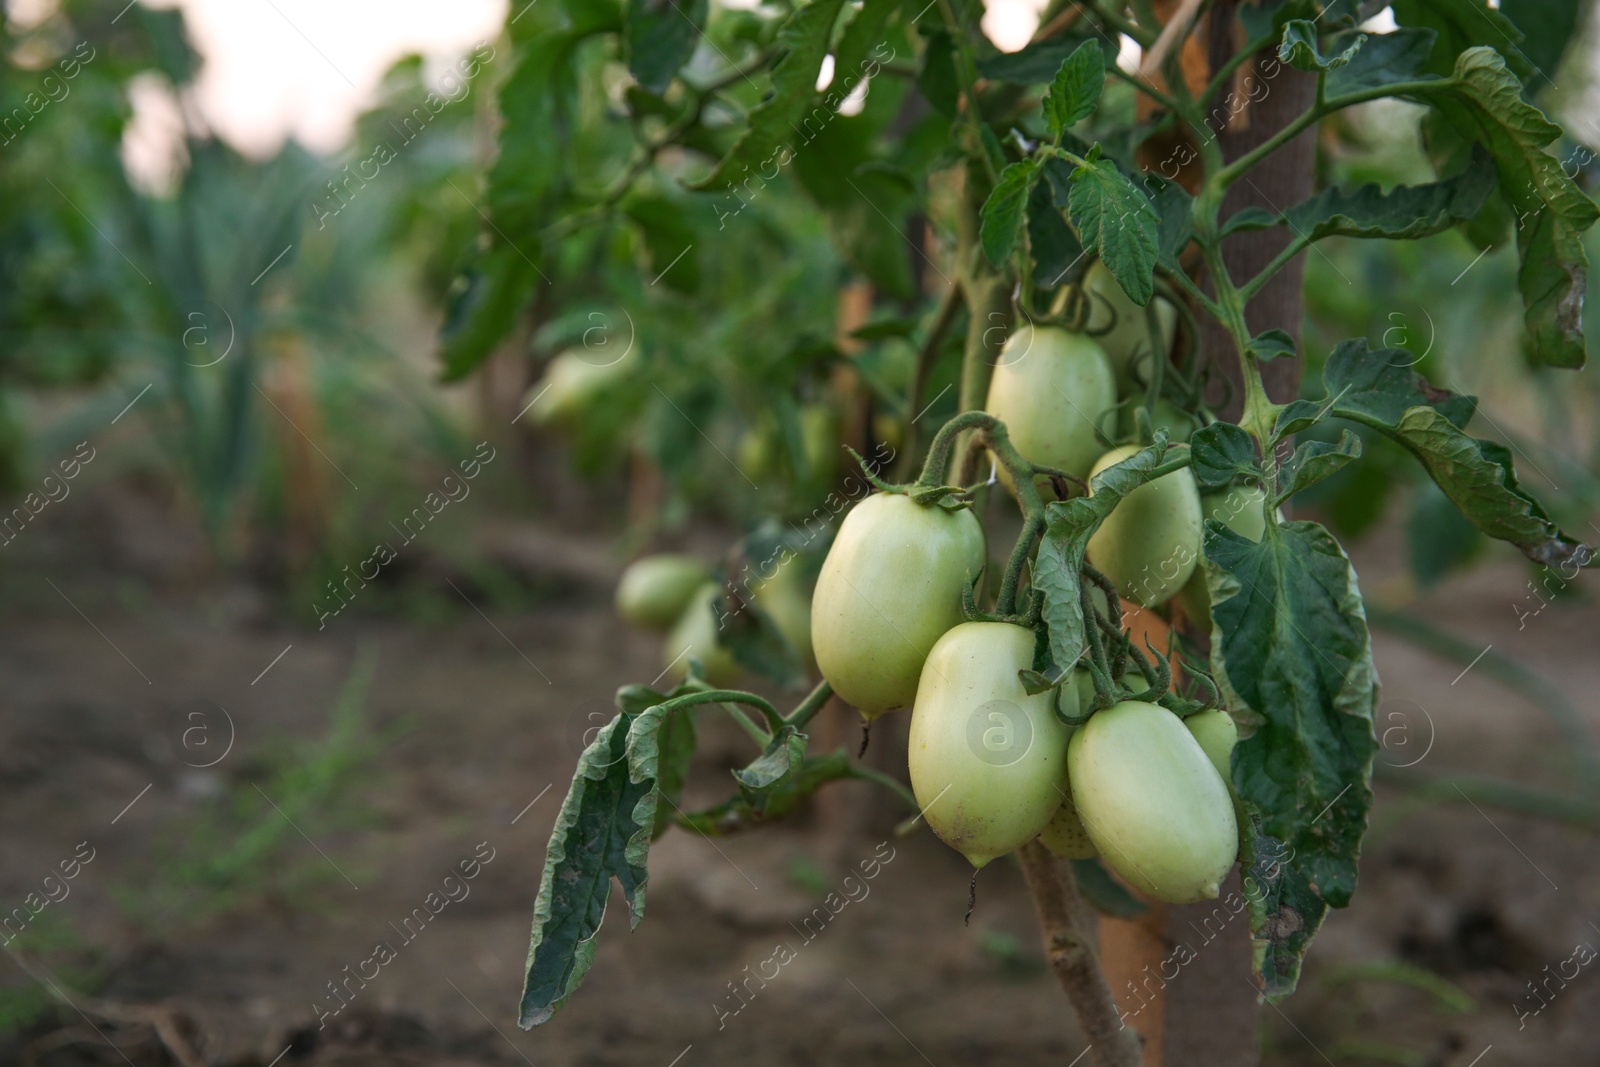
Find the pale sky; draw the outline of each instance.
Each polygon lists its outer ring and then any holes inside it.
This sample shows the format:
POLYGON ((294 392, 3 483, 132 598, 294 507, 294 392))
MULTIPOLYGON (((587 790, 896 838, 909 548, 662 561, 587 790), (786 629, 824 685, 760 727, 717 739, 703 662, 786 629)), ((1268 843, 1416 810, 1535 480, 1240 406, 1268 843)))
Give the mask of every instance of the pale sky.
MULTIPOLYGON (((203 58, 196 87, 196 106, 208 125, 226 140, 252 155, 270 155, 291 135, 315 152, 334 153, 349 140, 356 116, 370 103, 385 71, 399 56, 418 51, 439 67, 470 50, 479 41, 494 38, 507 15, 507 0, 260 0, 140 0, 155 8, 182 7, 194 42, 203 58)), ((158 167, 175 120, 174 105, 149 81, 133 90, 138 118, 130 134, 129 163, 136 171, 158 167)), ((1046 0, 989 0, 983 27, 1006 51, 1020 48, 1032 33, 1046 0)), ((50 0, 10 0, 13 7, 37 8, 50 0)), ((750 6, 750 0, 735 0, 727 6, 750 6)))
POLYGON ((439 67, 470 51, 477 42, 494 39, 507 13, 506 0, 266 0, 140 0, 152 7, 182 7, 192 39, 204 58, 195 90, 200 111, 214 131, 250 154, 270 154, 291 134, 313 151, 334 152, 351 137, 354 119, 371 101, 385 71, 398 57, 417 51, 439 67))

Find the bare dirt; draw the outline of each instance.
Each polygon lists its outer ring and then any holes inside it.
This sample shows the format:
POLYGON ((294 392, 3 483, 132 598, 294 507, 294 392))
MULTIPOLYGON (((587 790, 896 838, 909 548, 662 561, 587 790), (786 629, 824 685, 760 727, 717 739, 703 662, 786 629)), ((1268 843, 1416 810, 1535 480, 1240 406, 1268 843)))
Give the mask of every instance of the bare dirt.
MULTIPOLYGON (((858 790, 845 806, 867 808, 852 839, 826 841, 814 817, 759 834, 712 841, 674 830, 653 849, 648 914, 634 933, 614 901, 588 981, 553 1022, 530 1034, 515 1028, 516 1002, 545 841, 587 730, 604 719, 615 686, 657 675, 657 642, 612 620, 603 538, 558 538, 551 530, 501 528, 499 543, 544 546, 506 559, 561 560, 557 574, 525 574, 526 604, 505 610, 466 575, 422 568, 409 580, 431 586, 422 622, 350 610, 317 632, 247 585, 210 583, 190 570, 196 544, 170 506, 131 489, 105 491, 69 514, 44 517, 6 550, 0 602, 0 906, 12 910, 87 846, 93 857, 32 921, 55 939, 0 964, 0 992, 13 999, 49 980, 93 992, 0 1037, 0 1064, 176 1063, 141 1016, 160 1003, 205 1064, 957 1064, 1070 1064, 1085 1047, 1040 952, 1019 870, 1006 860, 983 871, 971 927, 962 927, 969 868, 929 835, 892 838, 893 808, 858 790), (354 759, 328 761, 331 710, 365 655, 374 663, 354 759), (245 853, 257 833, 279 837, 230 884, 203 881, 205 861, 245 853), (295 803, 295 776, 332 766, 321 804, 295 803), (476 875, 432 914, 447 877, 477 856, 476 875), (825 923, 802 924, 832 891, 851 901, 825 923), (352 979, 382 942, 393 952, 372 980, 352 979)), ((1328 920, 1296 998, 1266 1010, 1269 1064, 1591 1064, 1600 1061, 1600 960, 1574 970, 1575 947, 1600 944, 1600 858, 1591 828, 1455 796, 1419 802, 1404 776, 1486 776, 1577 796, 1572 747, 1538 708, 1485 675, 1379 633, 1385 709, 1391 782, 1381 787, 1355 905, 1328 920)), ((1580 706, 1591 735, 1600 717, 1595 608, 1572 598, 1517 624, 1528 571, 1501 559, 1413 603, 1412 610, 1539 668, 1580 706)), ((709 717, 689 800, 719 801, 748 741, 709 717)), ((1371 544, 1356 556, 1369 596, 1398 589, 1392 545, 1371 544)), ((874 745, 904 744, 885 730, 874 745)))

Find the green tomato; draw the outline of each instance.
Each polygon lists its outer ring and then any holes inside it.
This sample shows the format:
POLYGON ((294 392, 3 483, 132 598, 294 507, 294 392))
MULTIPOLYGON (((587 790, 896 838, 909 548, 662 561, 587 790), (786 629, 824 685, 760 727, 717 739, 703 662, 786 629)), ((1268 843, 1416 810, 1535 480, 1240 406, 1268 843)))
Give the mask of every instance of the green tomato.
POLYGON ((643 628, 666 631, 682 616, 693 595, 710 577, 706 566, 691 557, 665 553, 638 559, 624 570, 615 595, 616 611, 626 622, 643 628))
MULTIPOLYGON (((1085 292, 1090 298, 1090 311, 1086 329, 1094 335, 1110 359, 1118 381, 1126 391, 1150 379, 1150 358, 1155 349, 1151 344, 1145 308, 1134 304, 1108 269, 1099 261, 1089 268, 1084 281, 1085 292)), ((1162 354, 1169 357, 1175 335, 1176 309, 1163 297, 1152 297, 1163 340, 1162 354)))
MULTIPOLYGON (((1204 494, 1200 497, 1202 518, 1215 519, 1234 532, 1259 544, 1265 532, 1265 489, 1257 485, 1235 485, 1204 494)), ((1176 600, 1185 615, 1205 629, 1209 629, 1210 599, 1203 566, 1198 566, 1180 592, 1176 600)))
POLYGON ((1133 887, 1168 903, 1188 903, 1214 898, 1237 853, 1238 828, 1231 795, 1200 744, 1175 714, 1157 705, 1129 699, 1097 713, 1073 734, 1067 750, 1071 793, 1083 824, 1104 861, 1133 887))
POLYGON ((719 624, 712 604, 720 599, 723 590, 717 582, 705 582, 697 590, 664 642, 662 656, 669 677, 676 682, 686 677, 689 658, 699 659, 704 668, 707 681, 715 685, 724 685, 734 680, 739 672, 738 664, 729 650, 718 643, 719 624))
POLYGON ((1231 783, 1231 754, 1238 738, 1237 725, 1231 716, 1219 706, 1189 716, 1182 721, 1197 741, 1225 783, 1231 783))
POLYGON ((1083 825, 1070 795, 1062 800, 1061 805, 1039 836, 1039 840, 1055 855, 1071 859, 1088 859, 1099 855, 1098 851, 1083 825))
MULTIPOLYGON (((1171 443, 1187 443, 1196 428, 1195 418, 1164 397, 1157 400, 1151 412, 1152 429, 1165 430, 1171 443)), ((1119 430, 1124 438, 1134 436, 1137 428, 1136 409, 1142 405, 1142 400, 1121 409, 1119 417, 1119 430)))
POLYGON ((778 631, 799 656, 802 663, 809 668, 815 665, 811 633, 811 598, 800 567, 791 561, 778 567, 770 578, 753 586, 752 598, 756 605, 770 617, 778 631))
MULTIPOLYGON (((1178 592, 1194 573, 1203 543, 1199 493, 1190 470, 1182 469, 1165 475, 1134 490, 1117 504, 1091 537, 1086 548, 1090 562, 1111 580, 1123 596, 1146 608, 1159 605, 1178 592)), ((1093 467, 1091 477, 1141 451, 1136 444, 1108 451, 1093 467)))
POLYGON ((629 376, 631 370, 626 360, 573 349, 562 352, 550 360, 541 379, 530 389, 530 418, 538 425, 566 426, 581 420, 587 411, 621 380, 629 376))
MULTIPOLYGON (((838 423, 831 408, 823 404, 808 404, 799 410, 798 419, 807 482, 830 482, 841 454, 838 423)), ((737 465, 747 476, 758 481, 780 475, 789 479, 794 465, 784 458, 787 453, 777 419, 764 412, 740 438, 736 450, 737 465)))
POLYGON ((773 474, 775 467, 775 456, 777 451, 776 430, 768 420, 761 420, 744 431, 739 438, 735 450, 736 465, 745 476, 757 482, 764 481, 773 474))
POLYGON ((935 644, 922 670, 910 727, 908 756, 911 785, 931 829, 978 868, 1040 836, 1065 796, 1068 728, 1056 717, 1049 692, 1028 696, 1017 674, 1033 665, 1035 637, 1031 629, 1005 622, 965 622, 948 631, 935 644))
POLYGON ((1116 402, 1115 384, 1111 366, 1100 346, 1091 338, 1055 327, 1024 326, 1007 338, 994 369, 984 409, 1006 424, 1011 442, 1024 457, 1037 464, 1055 467, 1082 478, 1101 450, 1096 431, 1116 402))
POLYGON ((840 429, 833 411, 828 405, 812 404, 803 408, 800 414, 801 434, 808 475, 811 479, 831 481, 840 456, 844 454, 840 444, 840 429))
POLYGON ((811 627, 816 663, 839 697, 870 717, 913 703, 926 655, 945 632, 962 621, 961 599, 969 574, 976 576, 986 563, 986 549, 982 526, 970 509, 952 511, 940 506, 921 506, 904 494, 881 493, 865 498, 847 515, 825 559, 812 598, 811 627))

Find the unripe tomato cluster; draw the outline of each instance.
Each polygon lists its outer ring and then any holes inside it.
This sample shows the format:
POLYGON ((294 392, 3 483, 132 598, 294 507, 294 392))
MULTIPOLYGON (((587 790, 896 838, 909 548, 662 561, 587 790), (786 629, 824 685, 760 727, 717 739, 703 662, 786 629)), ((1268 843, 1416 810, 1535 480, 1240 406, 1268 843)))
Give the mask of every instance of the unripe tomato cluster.
MULTIPOLYGON (((1089 670, 1079 667, 1057 685, 1029 693, 1040 637, 1021 614, 972 617, 976 598, 965 601, 989 561, 983 525, 966 502, 894 487, 861 500, 841 523, 809 597, 798 568, 781 569, 750 597, 804 661, 815 666, 837 696, 868 718, 911 707, 908 759, 912 789, 930 829, 978 868, 1037 839, 1059 856, 1099 859, 1131 886, 1161 900, 1182 904, 1213 897, 1236 858, 1239 826, 1230 780, 1230 761, 1238 730, 1226 711, 1213 707, 1185 717, 1132 695, 1154 696, 1137 670, 1111 683, 1121 690, 1102 697, 1089 670)), ((1115 314, 1117 325, 1091 336, 1052 326, 1026 325, 1007 340, 994 369, 985 409, 1004 425, 1012 457, 1005 469, 1043 468, 1087 480, 1092 495, 1103 472, 1140 452, 1140 444, 1115 445, 1117 395, 1149 371, 1149 317, 1096 265, 1086 280, 1092 334, 1099 316, 1115 314)), ((1206 517, 1258 541, 1267 531, 1264 491, 1240 486, 1203 496, 1186 466, 1137 487, 1120 498, 1088 540, 1087 559, 1142 619, 1130 631, 1133 642, 1164 646, 1165 623, 1150 610, 1174 599, 1197 621, 1209 612, 1201 554, 1206 517)), ((660 555, 630 566, 616 594, 619 613, 637 625, 668 631, 662 659, 681 678, 692 655, 713 684, 726 684, 738 671, 733 656, 717 641, 721 589, 706 566, 688 557, 660 555)), ((1198 421, 1163 398, 1150 418, 1179 450, 1198 421)), ((753 468, 767 462, 770 442, 752 437, 741 457, 753 468)), ((807 424, 807 452, 822 457, 824 429, 820 419, 807 424)), ((1163 302, 1152 313, 1163 335, 1170 335, 1176 313, 1163 302)), ((1114 617, 1097 586, 1091 594, 1114 617)))
POLYGON ((1095 695, 1088 672, 1076 670, 1060 689, 1028 694, 1019 673, 1034 666, 1035 632, 1009 621, 962 621, 961 592, 986 558, 982 528, 970 511, 918 503, 902 493, 883 493, 865 499, 847 519, 820 573, 811 615, 819 669, 838 694, 870 716, 911 705, 908 761, 912 788, 930 828, 979 868, 1037 838, 1059 854, 1079 858, 1098 855, 1129 884, 1162 900, 1187 902, 1215 896, 1237 853, 1238 826, 1226 775, 1234 736, 1230 717, 1216 708, 1184 720, 1162 706, 1127 699, 1096 713, 1077 729, 1065 725, 1055 706, 1074 719, 1095 695))
MULTIPOLYGON (((909 769, 913 791, 934 833, 979 867, 1037 838, 1059 856, 1100 859, 1129 884, 1159 900, 1189 902, 1214 897, 1237 855, 1239 826, 1229 780, 1236 726, 1227 712, 1216 707, 1184 717, 1158 704, 1123 698, 1072 727, 1094 704, 1094 682, 1082 668, 1055 689, 1029 694, 1022 679, 1035 663, 1036 632, 1011 620, 962 621, 961 595, 987 559, 982 528, 973 513, 891 492, 869 497, 847 518, 820 574, 811 616, 818 664, 837 694, 870 717, 911 705, 909 769)), ((1097 267, 1085 287, 1117 316, 1118 325, 1097 338, 1051 326, 1026 325, 1010 337, 995 364, 985 409, 1004 423, 1010 443, 1025 460, 1093 482, 1095 476, 1141 451, 1137 444, 1114 447, 1116 395, 1149 372, 1139 362, 1152 356, 1144 309, 1134 307, 1097 267)), ((1088 542, 1088 559, 1118 590, 1129 607, 1152 609, 1185 592, 1190 603, 1206 594, 1200 559, 1206 516, 1259 540, 1266 524, 1262 490, 1241 489, 1202 497, 1187 467, 1137 487, 1118 502, 1088 542)), ((1197 420, 1162 399, 1150 420, 1182 449, 1197 420)), ((1163 302, 1154 312, 1163 334, 1170 336, 1176 313, 1163 302)), ((1147 689, 1141 678, 1120 682, 1127 694, 1147 689)))

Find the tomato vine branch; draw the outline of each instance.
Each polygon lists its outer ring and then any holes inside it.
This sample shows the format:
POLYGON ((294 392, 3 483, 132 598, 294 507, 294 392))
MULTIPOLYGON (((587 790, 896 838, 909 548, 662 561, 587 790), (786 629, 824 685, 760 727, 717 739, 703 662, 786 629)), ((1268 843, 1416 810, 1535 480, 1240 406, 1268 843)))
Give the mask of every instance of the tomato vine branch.
POLYGON ((756 694, 745 691, 721 689, 708 689, 673 698, 663 703, 673 711, 709 703, 726 703, 750 707, 760 712, 766 720, 770 732, 775 733, 787 723, 771 703, 756 694))
POLYGON ((783 724, 799 729, 808 723, 819 712, 833 694, 833 689, 827 681, 823 679, 813 689, 790 714, 783 719, 783 724))

